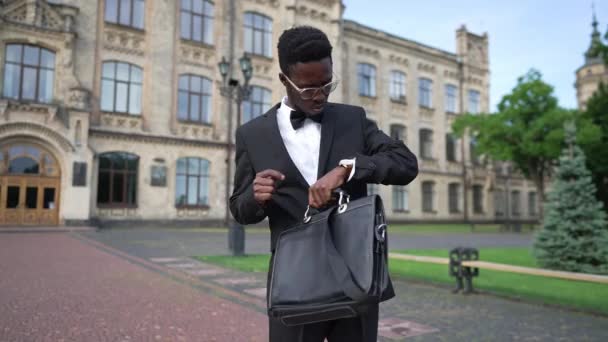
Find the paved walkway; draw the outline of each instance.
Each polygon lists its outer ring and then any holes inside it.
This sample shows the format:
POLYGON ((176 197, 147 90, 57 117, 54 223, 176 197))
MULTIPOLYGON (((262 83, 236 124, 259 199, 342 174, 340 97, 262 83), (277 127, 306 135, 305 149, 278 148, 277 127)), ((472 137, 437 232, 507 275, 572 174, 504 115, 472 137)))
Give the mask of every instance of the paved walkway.
MULTIPOLYGON (((65 233, 0 234, 0 341, 266 341, 267 335, 264 297, 265 274, 238 272, 199 262, 187 256, 195 254, 188 248, 174 248, 173 253, 157 231, 133 229, 117 231, 65 233)), ((608 318, 507 300, 486 295, 463 296, 450 294, 450 289, 396 280, 395 285, 399 297, 381 305, 380 341, 608 341, 608 318)), ((190 238, 202 248, 212 247, 225 252, 225 236, 209 232, 205 239, 192 230, 190 238)), ((179 234, 172 238, 168 231, 163 231, 172 246, 185 242, 179 234)), ((453 235, 442 239, 453 242, 453 235)))
POLYGON ((267 341, 267 317, 254 307, 254 303, 238 299, 228 300, 209 294, 209 290, 220 293, 222 288, 202 287, 185 275, 171 273, 155 265, 77 238, 66 233, 0 234, 0 341, 239 341, 267 341))

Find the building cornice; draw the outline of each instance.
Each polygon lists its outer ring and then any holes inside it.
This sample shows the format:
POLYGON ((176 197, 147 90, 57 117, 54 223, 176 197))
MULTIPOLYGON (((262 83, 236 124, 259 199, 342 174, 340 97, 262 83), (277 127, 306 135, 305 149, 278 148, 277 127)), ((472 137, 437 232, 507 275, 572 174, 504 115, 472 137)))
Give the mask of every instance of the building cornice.
POLYGON ((227 148, 228 144, 224 142, 199 140, 190 139, 163 135, 156 135, 141 133, 120 132, 97 128, 90 128, 89 133, 91 137, 105 138, 146 143, 179 146, 208 147, 210 148, 223 149, 227 148))

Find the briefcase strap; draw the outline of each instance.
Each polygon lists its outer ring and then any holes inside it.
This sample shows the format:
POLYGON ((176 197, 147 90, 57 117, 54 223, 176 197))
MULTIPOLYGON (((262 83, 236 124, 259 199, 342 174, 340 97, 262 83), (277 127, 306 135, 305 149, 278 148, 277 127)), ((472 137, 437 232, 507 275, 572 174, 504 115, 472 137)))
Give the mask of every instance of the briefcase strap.
POLYGON ((325 231, 324 238, 328 254, 329 254, 329 263, 336 281, 340 284, 343 291, 347 296, 356 301, 363 301, 369 296, 357 285, 352 277, 352 273, 345 261, 336 248, 328 225, 325 231))

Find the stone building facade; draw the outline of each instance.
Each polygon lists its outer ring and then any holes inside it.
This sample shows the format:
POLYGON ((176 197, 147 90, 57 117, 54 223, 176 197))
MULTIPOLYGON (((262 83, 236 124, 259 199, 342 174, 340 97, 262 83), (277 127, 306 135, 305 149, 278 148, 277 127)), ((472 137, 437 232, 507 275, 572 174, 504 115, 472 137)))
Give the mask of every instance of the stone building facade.
POLYGON ((369 190, 383 195, 389 217, 396 221, 495 221, 511 213, 521 220, 535 217, 536 203, 534 188, 520 177, 505 175, 471 154, 475 142, 468 138, 459 140, 450 137, 450 123, 462 112, 487 112, 489 108, 488 35, 476 35, 461 27, 456 32, 456 53, 448 52, 383 32, 343 18, 344 6, 340 0, 185 0, 173 1, 151 0, 0 0, 0 225, 152 224, 208 225, 223 222, 226 216, 226 194, 231 182, 227 161, 231 138, 229 112, 236 123, 235 103, 222 95, 223 80, 217 64, 224 58, 233 63, 228 78, 242 80, 237 60, 246 53, 252 60, 251 98, 242 105, 241 123, 260 114, 283 97, 275 45, 283 30, 296 25, 314 25, 327 33, 334 47, 334 71, 343 82, 330 100, 362 105, 381 129, 403 140, 419 156, 421 172, 417 180, 407 187, 370 186, 369 190))
POLYGON ((593 16, 591 40, 589 48, 585 53, 585 64, 576 71, 576 79, 575 86, 577 94, 577 98, 578 108, 582 110, 586 109, 586 104, 588 100, 598 88, 598 85, 602 82, 608 85, 608 69, 601 56, 596 56, 593 52, 594 45, 601 43, 601 35, 598 29, 598 23, 594 14, 593 16))

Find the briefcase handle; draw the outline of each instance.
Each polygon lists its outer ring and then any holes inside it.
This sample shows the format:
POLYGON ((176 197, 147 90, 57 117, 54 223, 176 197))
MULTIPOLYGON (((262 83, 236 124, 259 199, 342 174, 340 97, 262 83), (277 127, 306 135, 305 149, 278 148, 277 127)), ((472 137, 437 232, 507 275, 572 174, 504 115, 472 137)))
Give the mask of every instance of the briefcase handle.
MULTIPOLYGON (((338 188, 333 191, 332 197, 337 198, 337 202, 338 208, 337 212, 340 214, 346 212, 347 208, 350 201, 350 195, 342 189, 338 188)), ((316 209, 308 205, 306 210, 304 214, 303 223, 309 223, 313 215, 311 211, 316 209)))

